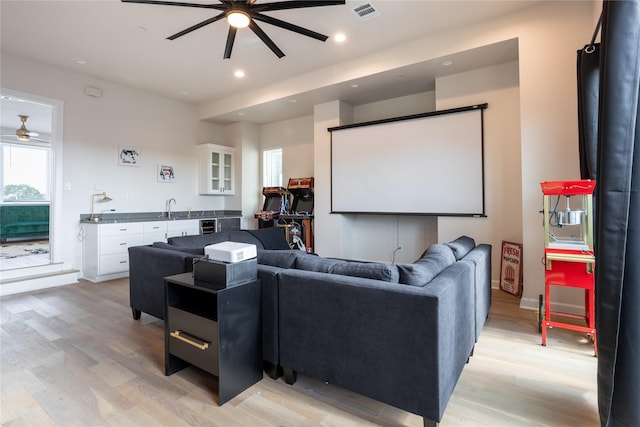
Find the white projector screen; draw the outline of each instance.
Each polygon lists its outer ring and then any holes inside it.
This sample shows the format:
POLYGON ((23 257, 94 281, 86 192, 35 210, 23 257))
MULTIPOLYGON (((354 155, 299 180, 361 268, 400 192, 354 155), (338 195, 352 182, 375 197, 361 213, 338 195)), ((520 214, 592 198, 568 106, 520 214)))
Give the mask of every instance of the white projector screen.
POLYGON ((483 113, 488 104, 478 105, 417 115, 337 127, 327 129, 331 132, 331 213, 461 216, 484 216, 483 113))

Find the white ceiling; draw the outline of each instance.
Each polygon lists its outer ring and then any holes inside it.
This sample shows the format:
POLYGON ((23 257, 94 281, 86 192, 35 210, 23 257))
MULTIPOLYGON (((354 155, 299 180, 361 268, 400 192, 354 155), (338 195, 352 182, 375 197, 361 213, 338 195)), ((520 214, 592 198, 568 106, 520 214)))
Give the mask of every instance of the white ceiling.
MULTIPOLYGON (((231 58, 224 61, 223 56, 228 26, 223 19, 170 42, 166 37, 218 14, 214 11, 198 8, 122 3, 118 0, 44 1, 2 0, 0 6, 1 51, 26 57, 40 62, 197 105, 205 105, 239 93, 249 92, 279 81, 303 75, 439 32, 512 13, 532 6, 536 1, 507 1, 483 0, 461 1, 401 0, 372 0, 380 15, 363 21, 351 10, 365 1, 347 0, 346 5, 287 10, 265 13, 277 18, 331 36, 325 43, 264 23, 258 23, 286 55, 280 60, 248 29, 238 31, 231 58), (346 42, 339 44, 332 39, 339 31, 347 35, 346 42), (245 70, 246 77, 238 80, 233 74, 236 69, 245 70)), ((441 58, 392 71, 391 75, 374 75, 359 81, 365 89, 347 93, 336 87, 326 87, 295 96, 297 102, 258 104, 242 111, 242 117, 234 110, 207 119, 215 122, 246 121, 262 123, 311 113, 314 103, 332 99, 342 99, 355 105, 432 89, 435 76, 517 59, 517 44, 513 41, 454 55, 452 65, 443 70, 441 58)), ((2 126, 14 126, 5 122, 20 124, 14 111, 5 112, 8 102, 3 102, 2 126)), ((37 132, 37 121, 34 117, 29 128, 37 132)), ((217 0, 193 0, 194 3, 216 3, 217 0)))

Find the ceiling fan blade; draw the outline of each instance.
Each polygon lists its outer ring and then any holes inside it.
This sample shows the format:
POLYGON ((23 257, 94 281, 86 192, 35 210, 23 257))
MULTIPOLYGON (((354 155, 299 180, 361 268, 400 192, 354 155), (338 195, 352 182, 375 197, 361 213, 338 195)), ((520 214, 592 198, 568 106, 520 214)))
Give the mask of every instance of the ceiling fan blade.
POLYGON ((157 0, 121 0, 121 2, 126 3, 150 4, 155 5, 179 6, 184 7, 190 7, 212 9, 221 10, 225 10, 228 8, 223 4, 216 3, 212 4, 204 4, 181 2, 177 2, 157 0))
POLYGON ((273 52, 279 58, 286 56, 267 35, 255 22, 254 20, 251 20, 249 27, 273 52))
POLYGON ((304 35, 325 42, 329 37, 320 33, 286 22, 276 18, 258 13, 252 13, 252 18, 284 29, 304 35))
POLYGON ((35 141, 43 143, 51 143, 51 141, 36 137, 32 136, 28 136, 28 139, 24 141, 18 139, 17 135, 13 134, 7 134, 5 135, 0 135, 0 138, 5 139, 10 138, 8 139, 13 139, 18 140, 18 143, 22 143, 31 141, 35 141))
POLYGON ((225 17, 225 12, 218 15, 186 29, 179 32, 166 38, 169 40, 173 40, 205 26, 217 21, 225 17))
POLYGON ((234 43, 235 37, 237 32, 237 28, 232 26, 229 26, 229 30, 224 53, 224 59, 229 59, 231 56, 232 50, 234 43))
POLYGON ((346 0, 294 0, 290 1, 284 1, 261 4, 255 4, 252 6, 252 10, 258 12, 302 8, 328 6, 341 5, 346 4, 346 0))

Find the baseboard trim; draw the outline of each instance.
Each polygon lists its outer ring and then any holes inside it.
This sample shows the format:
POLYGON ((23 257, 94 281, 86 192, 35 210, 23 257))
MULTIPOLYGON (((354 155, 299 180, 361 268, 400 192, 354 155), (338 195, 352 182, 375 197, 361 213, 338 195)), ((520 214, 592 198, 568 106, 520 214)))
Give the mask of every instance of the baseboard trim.
MULTIPOLYGON (((584 305, 561 303, 552 301, 551 306, 552 311, 568 313, 581 316, 584 315, 584 305)), ((538 310, 539 304, 539 298, 526 298, 522 297, 520 303, 520 308, 530 310, 538 310)), ((499 281, 492 280, 492 289, 496 289, 499 290, 499 281)))

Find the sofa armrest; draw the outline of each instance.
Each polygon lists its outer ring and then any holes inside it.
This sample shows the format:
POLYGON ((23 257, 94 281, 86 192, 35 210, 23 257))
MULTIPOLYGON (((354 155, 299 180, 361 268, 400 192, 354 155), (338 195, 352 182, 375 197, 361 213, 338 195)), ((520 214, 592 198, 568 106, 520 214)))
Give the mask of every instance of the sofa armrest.
POLYGON ((332 383, 438 422, 473 347, 474 341, 473 293, 472 288, 473 273, 469 263, 454 263, 424 287, 414 287, 368 279, 297 270, 288 270, 280 274, 279 305, 280 347, 280 360, 283 367, 332 383))
POLYGON ((160 319, 165 319, 164 282, 164 277, 191 271, 193 259, 199 257, 199 255, 167 249, 157 248, 150 246, 135 246, 129 248, 129 271, 130 293, 130 305, 135 315, 135 311, 147 313, 160 319))
POLYGON ((261 282, 261 298, 262 320, 262 342, 263 360, 272 364, 274 367, 279 365, 279 358, 278 315, 278 274, 284 270, 278 267, 258 264, 258 277, 261 282))

